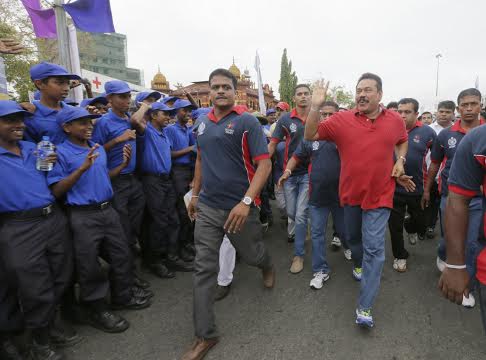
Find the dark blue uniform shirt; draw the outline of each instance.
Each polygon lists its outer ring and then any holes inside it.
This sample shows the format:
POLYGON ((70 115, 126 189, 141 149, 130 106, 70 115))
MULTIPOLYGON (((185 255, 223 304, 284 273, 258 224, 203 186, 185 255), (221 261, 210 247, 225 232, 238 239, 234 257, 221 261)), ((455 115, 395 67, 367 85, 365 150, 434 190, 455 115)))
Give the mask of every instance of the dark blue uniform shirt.
POLYGON ((149 122, 146 127, 144 137, 137 137, 140 152, 139 157, 139 169, 144 173, 159 174, 169 174, 171 169, 171 143, 166 134, 167 127, 161 131, 154 128, 152 124, 149 122))
MULTIPOLYGON (((51 109, 41 104, 40 101, 32 101, 36 108, 33 116, 25 118, 26 129, 24 134, 25 140, 37 143, 41 141, 43 136, 49 136, 51 142, 56 145, 62 143, 66 138, 66 134, 56 121, 56 116, 59 111, 51 109)), ((61 107, 70 106, 61 101, 61 107)))
MULTIPOLYGON (((192 128, 184 125, 179 124, 177 121, 174 125, 168 126, 165 130, 166 136, 170 139, 172 146, 172 151, 178 151, 186 148, 195 144, 194 134, 193 136, 192 128)), ((173 164, 186 165, 191 165, 194 159, 191 157, 191 153, 186 154, 186 155, 173 159, 173 164)))

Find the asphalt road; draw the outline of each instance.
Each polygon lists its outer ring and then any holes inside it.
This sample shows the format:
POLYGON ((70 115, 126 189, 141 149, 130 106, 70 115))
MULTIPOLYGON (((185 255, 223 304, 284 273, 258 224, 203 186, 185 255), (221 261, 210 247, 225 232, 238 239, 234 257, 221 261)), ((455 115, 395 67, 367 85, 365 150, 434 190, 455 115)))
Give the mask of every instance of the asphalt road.
MULTIPOLYGON (((237 265, 231 294, 216 305, 217 322, 221 335, 221 342, 211 350, 206 359, 212 360, 377 359, 401 360, 410 359, 486 359, 486 338, 480 322, 479 307, 469 310, 450 303, 441 297, 437 289, 439 274, 435 266, 435 247, 438 239, 421 241, 415 246, 406 245, 411 255, 406 273, 397 273, 392 268, 391 247, 387 236, 387 257, 379 295, 373 311, 375 326, 372 330, 362 330, 355 325, 355 308, 360 284, 352 279, 352 263, 345 260, 342 252, 329 252, 328 260, 332 269, 331 278, 320 291, 315 291, 308 288, 311 277, 310 246, 308 241, 305 270, 296 276, 288 272, 292 255, 292 245, 288 245, 283 225, 277 219, 275 224, 264 237, 277 267, 277 283, 273 291, 263 289, 260 271, 241 263, 237 265)), ((145 273, 157 295, 150 309, 123 313, 132 325, 124 334, 107 334, 88 327, 78 327, 79 332, 85 337, 84 342, 71 349, 64 350, 69 360, 177 360, 193 340, 192 309, 192 279, 190 273, 177 273, 176 279, 162 280, 145 273)))

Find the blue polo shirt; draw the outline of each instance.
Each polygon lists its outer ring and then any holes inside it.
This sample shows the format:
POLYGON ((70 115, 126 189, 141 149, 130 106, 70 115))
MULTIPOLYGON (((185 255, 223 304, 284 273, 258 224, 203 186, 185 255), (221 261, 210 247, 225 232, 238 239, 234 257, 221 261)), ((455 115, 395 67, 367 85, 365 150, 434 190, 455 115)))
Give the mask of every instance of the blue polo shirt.
MULTIPOLYGON (((178 121, 174 124, 169 126, 165 129, 166 136, 170 139, 172 146, 172 151, 178 151, 186 148, 195 144, 195 139, 191 127, 185 125, 181 125, 178 121)), ((173 159, 173 164, 184 165, 191 165, 194 159, 192 158, 190 153, 186 154, 186 155, 173 159)))
MULTIPOLYGON (((66 194, 66 204, 71 205, 83 205, 98 204, 109 200, 113 197, 113 193, 107 165, 107 157, 104 148, 101 146, 94 152, 99 154, 93 164, 80 178, 66 194)), ((76 170, 83 164, 90 149, 90 148, 77 145, 67 140, 57 147, 57 152, 58 158, 53 170, 48 173, 47 179, 49 186, 63 180, 76 170)), ((96 145, 89 140, 89 147, 96 145)))
MULTIPOLYGON (((36 100, 32 102, 35 105, 36 109, 33 116, 25 118, 24 122, 26 126, 24 134, 25 140, 36 143, 40 142, 43 136, 49 136, 51 142, 56 145, 60 144, 66 139, 66 135, 63 130, 56 121, 56 116, 59 111, 46 107, 36 100)), ((70 106, 61 101, 61 107, 70 106)))
POLYGON ((0 172, 2 175, 2 182, 0 186, 0 213, 23 211, 46 206, 55 202, 55 200, 48 186, 45 173, 36 169, 36 157, 35 153, 36 147, 34 143, 23 141, 19 141, 19 146, 21 150, 21 156, 15 155, 4 148, 0 146, 0 172))
MULTIPOLYGON (((103 145, 115 138, 122 135, 127 130, 132 129, 129 118, 125 119, 119 117, 113 113, 111 108, 108 113, 99 118, 96 123, 92 138, 93 142, 103 145)), ((135 169, 137 156, 136 151, 136 140, 132 140, 127 142, 115 145, 107 154, 108 158, 108 167, 110 170, 120 165, 123 161, 123 147, 128 142, 131 146, 131 157, 129 165, 121 171, 121 174, 128 174, 133 173, 135 169)))
POLYGON ((410 196, 422 196, 427 178, 427 166, 426 157, 434 142, 437 136, 434 130, 428 126, 424 126, 422 122, 417 121, 414 127, 407 131, 408 135, 408 151, 406 157, 405 170, 405 174, 413 177, 412 180, 416 185, 416 189, 412 192, 407 192, 404 187, 397 185, 395 191, 398 194, 410 196))
MULTIPOLYGON (((284 170, 289 160, 300 143, 304 139, 305 119, 300 118, 295 109, 293 109, 291 113, 284 113, 279 119, 272 135, 271 141, 277 143, 285 141, 284 164, 284 170)), ((291 176, 298 175, 302 175, 307 173, 309 164, 308 161, 302 161, 294 170, 291 176)))
POLYGON ((166 134, 167 127, 161 131, 158 130, 148 121, 145 131, 144 136, 137 138, 139 149, 140 150, 139 159, 140 163, 138 164, 139 168, 143 173, 159 174, 169 174, 171 169, 171 143, 166 134))
MULTIPOLYGON (((440 164, 439 190, 442 196, 447 196, 448 192, 448 185, 447 187, 449 173, 457 147, 466 134, 465 130, 460 125, 462 120, 458 120, 455 124, 448 128, 441 131, 433 145, 431 155, 431 161, 440 164)), ((483 124, 482 119, 480 124, 483 124)))
POLYGON ((335 206, 339 206, 339 182, 341 165, 338 151, 336 146, 333 142, 325 141, 311 141, 303 140, 299 145, 293 156, 300 161, 310 162, 309 169, 309 204, 319 207, 335 206))
MULTIPOLYGON (((232 112, 220 120, 215 117, 213 109, 209 114, 203 116, 197 131, 197 141, 202 163, 202 188, 198 198, 200 202, 217 209, 230 210, 242 200, 256 171, 255 162, 259 160, 269 158, 267 143, 259 122, 255 117, 238 107, 234 107, 232 112)), ((256 205, 260 205, 260 199, 254 199, 256 205)))

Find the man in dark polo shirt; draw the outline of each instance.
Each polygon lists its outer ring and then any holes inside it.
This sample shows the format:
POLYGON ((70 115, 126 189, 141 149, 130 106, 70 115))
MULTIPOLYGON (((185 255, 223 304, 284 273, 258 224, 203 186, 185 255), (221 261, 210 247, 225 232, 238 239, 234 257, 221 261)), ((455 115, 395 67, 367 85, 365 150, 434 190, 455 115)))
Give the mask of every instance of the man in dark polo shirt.
MULTIPOLYGON (((289 173, 290 177, 285 183, 284 188, 287 214, 295 223, 295 232, 294 255, 290 269, 291 273, 296 274, 301 272, 303 268, 305 250, 304 245, 307 232, 308 214, 308 194, 309 188, 308 161, 301 161, 294 170, 289 173)), ((270 142, 268 146, 270 156, 273 156, 278 143, 285 141, 284 166, 285 171, 289 172, 290 170, 285 168, 288 162, 303 139, 304 134, 305 122, 309 112, 310 106, 311 92, 308 85, 302 84, 296 86, 294 92, 294 100, 296 107, 292 111, 281 116, 278 121, 270 142)))
POLYGON ((400 185, 396 187, 393 202, 393 208, 390 215, 389 224, 394 259, 393 268, 399 272, 405 272, 407 268, 407 259, 409 255, 404 245, 403 232, 404 227, 408 234, 409 243, 415 245, 419 236, 424 236, 426 229, 426 218, 424 210, 421 207, 421 198, 427 174, 426 157, 437 135, 432 128, 425 126, 417 119, 419 106, 418 101, 412 98, 404 98, 399 101, 397 110, 404 122, 408 133, 408 152, 406 158, 405 171, 415 186, 413 190, 400 185), (410 220, 406 223, 404 222, 406 210, 410 215, 410 220))
MULTIPOLYGON (((474 88, 470 88, 462 91, 458 96, 457 105, 457 110, 461 117, 450 127, 441 131, 433 145, 431 156, 431 164, 429 169, 427 182, 423 197, 423 203, 424 207, 428 205, 426 192, 430 193, 432 179, 435 179, 436 174, 440 171, 439 186, 441 197, 440 211, 441 219, 445 219, 445 211, 448 193, 448 188, 447 184, 452 163, 458 146, 469 130, 481 125, 485 122, 480 118, 481 102, 482 97, 480 92, 474 88)), ((466 258, 467 270, 472 278, 475 273, 474 253, 478 247, 477 237, 482 216, 482 201, 481 194, 479 193, 471 199, 469 206, 469 215, 466 258)), ((439 242, 437 264, 439 270, 443 271, 446 265, 446 233, 443 227, 443 235, 439 242)), ((464 297, 463 306, 468 307, 473 307, 475 303, 474 295, 470 294, 464 297)))
POLYGON ((397 112, 381 108, 380 103, 383 94, 381 78, 375 74, 365 73, 360 77, 356 89, 356 108, 349 111, 338 112, 325 121, 319 123, 319 110, 326 100, 327 86, 322 81, 316 85, 312 99, 312 106, 306 123, 305 136, 307 140, 324 140, 333 141, 337 146, 341 160, 341 169, 339 189, 340 201, 344 207, 347 242, 353 254, 354 267, 353 274, 356 280, 361 281, 361 287, 358 305, 356 312, 356 323, 361 326, 370 327, 374 326, 371 309, 379 289, 381 275, 385 258, 385 233, 390 211, 393 206, 393 196, 395 189, 395 179, 404 174, 404 163, 408 145, 405 125, 397 112), (394 164, 393 157, 394 152, 397 160, 394 164))
POLYGON ((257 206, 260 202, 258 197, 271 171, 271 164, 268 153, 265 138, 258 120, 250 114, 235 106, 237 80, 232 73, 224 69, 217 69, 209 76, 210 97, 214 107, 210 113, 201 117, 197 132, 198 152, 195 170, 193 193, 188 210, 191 217, 196 219, 195 232, 195 241, 196 251, 194 281, 194 319, 196 340, 191 347, 183 356, 183 360, 202 359, 205 355, 218 341, 213 308, 219 261, 218 252, 225 233, 245 262, 262 270, 264 286, 271 289, 274 285, 275 274, 271 259, 263 244, 261 228, 257 206))
POLYGON ((474 280, 479 282, 478 290, 481 307, 481 314, 484 331, 486 331, 486 251, 484 247, 486 242, 486 126, 484 125, 471 130, 464 138, 458 146, 450 172, 449 181, 449 195, 447 201, 447 211, 445 217, 445 225, 447 236, 447 261, 439 282, 439 287, 446 298, 458 304, 463 302, 464 294, 468 295, 471 279, 466 267, 468 232, 469 234, 468 224, 470 217, 470 204, 473 199, 477 198, 482 186, 482 196, 483 205, 482 222, 479 232, 480 241, 478 247, 473 254, 477 269, 474 280))

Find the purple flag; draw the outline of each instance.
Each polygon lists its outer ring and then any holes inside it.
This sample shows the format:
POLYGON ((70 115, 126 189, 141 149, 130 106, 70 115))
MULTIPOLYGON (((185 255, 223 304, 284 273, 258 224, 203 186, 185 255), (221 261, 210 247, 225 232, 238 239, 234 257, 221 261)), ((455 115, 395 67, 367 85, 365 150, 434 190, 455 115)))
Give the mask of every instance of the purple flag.
POLYGON ((65 10, 71 17, 75 25, 79 30, 87 32, 110 33, 115 32, 111 10, 110 1, 108 0, 76 0, 78 1, 62 5, 65 10))
POLYGON ((56 22, 55 13, 53 9, 42 9, 40 4, 40 0, 21 0, 29 15, 31 19, 36 36, 40 38, 57 38, 56 22))

